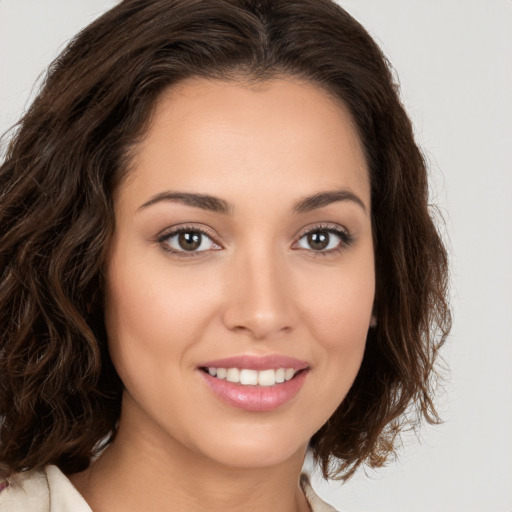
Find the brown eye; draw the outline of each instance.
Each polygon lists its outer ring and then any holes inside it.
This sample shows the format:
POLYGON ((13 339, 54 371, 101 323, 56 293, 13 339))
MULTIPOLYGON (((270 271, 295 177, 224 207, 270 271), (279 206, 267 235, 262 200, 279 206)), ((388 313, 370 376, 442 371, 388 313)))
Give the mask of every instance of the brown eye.
POLYGON ((180 248, 186 251, 194 251, 198 249, 201 245, 202 238, 202 234, 197 232, 181 232, 178 236, 178 244, 180 248))
POLYGON ((326 253, 334 252, 350 245, 353 239, 350 234, 340 229, 332 228, 318 228, 305 233, 298 241, 296 246, 300 249, 305 249, 310 251, 326 253))
POLYGON ((197 253, 212 250, 220 249, 221 247, 214 243, 212 239, 205 233, 200 230, 190 229, 182 229, 162 237, 159 241, 165 246, 166 250, 175 253, 197 253))
POLYGON ((330 239, 330 233, 326 231, 318 231, 307 234, 307 241, 310 248, 314 250, 323 250, 328 247, 330 239))

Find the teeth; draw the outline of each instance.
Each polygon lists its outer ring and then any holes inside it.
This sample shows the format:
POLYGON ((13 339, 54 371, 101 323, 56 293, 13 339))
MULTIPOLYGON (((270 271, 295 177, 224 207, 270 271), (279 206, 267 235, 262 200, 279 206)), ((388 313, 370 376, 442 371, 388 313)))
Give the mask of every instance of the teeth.
POLYGON ((233 383, 238 383, 240 380, 240 370, 237 368, 229 368, 228 370, 227 368, 226 380, 233 383))
POLYGON ((275 377, 275 370, 271 369, 269 370, 265 370, 258 372, 258 384, 261 386, 271 386, 275 385, 276 382, 275 377))
POLYGON ((292 368, 269 369, 260 371, 249 369, 227 368, 216 368, 210 367, 206 369, 210 375, 220 379, 224 379, 229 382, 236 383, 243 385, 258 385, 263 387, 267 387, 282 383, 293 378, 297 371, 292 368))
POLYGON ((289 369, 286 369, 284 375, 284 379, 287 381, 291 379, 294 375, 295 374, 295 370, 291 368, 287 368, 289 369))
MULTIPOLYGON (((284 368, 280 368, 275 371, 275 379, 276 383, 281 383, 285 381, 285 377, 286 371, 284 368)), ((291 376, 293 377, 293 372, 291 376)))
POLYGON ((255 370, 246 369, 242 369, 240 372, 240 376, 239 383, 245 385, 257 385, 258 383, 258 372, 255 370))

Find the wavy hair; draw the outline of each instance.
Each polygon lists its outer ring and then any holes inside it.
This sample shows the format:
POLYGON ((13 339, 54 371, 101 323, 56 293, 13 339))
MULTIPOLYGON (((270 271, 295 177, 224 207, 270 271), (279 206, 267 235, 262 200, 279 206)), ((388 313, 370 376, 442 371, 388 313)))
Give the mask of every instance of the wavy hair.
POLYGON ((0 410, 0 458, 8 473, 56 463, 67 474, 83 470, 100 448, 115 438, 123 386, 110 361, 103 319, 103 268, 114 228, 113 193, 129 170, 130 149, 143 134, 160 93, 186 78, 195 76, 231 80, 260 80, 291 75, 318 85, 341 101, 350 111, 364 149, 370 173, 376 276, 375 326, 369 330, 363 364, 348 395, 325 425, 311 439, 310 448, 326 477, 348 478, 362 463, 380 467, 394 451, 395 438, 402 428, 439 420, 433 401, 438 351, 450 329, 450 313, 447 301, 447 256, 428 204, 427 171, 423 157, 414 140, 412 126, 399 100, 398 88, 386 58, 362 26, 332 0, 125 0, 85 28, 51 65, 39 94, 15 129, 0 169, 0 410))

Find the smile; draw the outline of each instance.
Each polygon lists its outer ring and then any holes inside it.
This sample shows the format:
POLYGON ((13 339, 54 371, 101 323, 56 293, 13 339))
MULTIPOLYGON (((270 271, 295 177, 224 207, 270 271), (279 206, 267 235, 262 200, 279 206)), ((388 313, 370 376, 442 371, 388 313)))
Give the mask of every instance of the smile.
POLYGON ((254 412, 269 412, 294 402, 294 398, 298 395, 310 373, 311 367, 309 362, 286 356, 275 354, 261 357, 249 355, 245 355, 205 362, 198 366, 199 372, 210 391, 223 403, 234 408, 254 412))
POLYGON ((210 375, 210 376, 233 383, 245 386, 257 386, 268 387, 283 383, 290 380, 300 371, 293 368, 284 368, 259 370, 244 368, 221 368, 210 367, 202 369, 210 375))

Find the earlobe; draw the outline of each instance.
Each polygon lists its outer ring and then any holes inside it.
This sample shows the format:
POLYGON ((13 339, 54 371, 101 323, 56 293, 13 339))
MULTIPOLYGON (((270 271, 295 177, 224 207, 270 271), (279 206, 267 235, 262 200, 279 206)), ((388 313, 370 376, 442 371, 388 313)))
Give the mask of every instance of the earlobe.
POLYGON ((375 328, 377 325, 377 318, 375 314, 372 314, 370 321, 370 328, 375 328))

